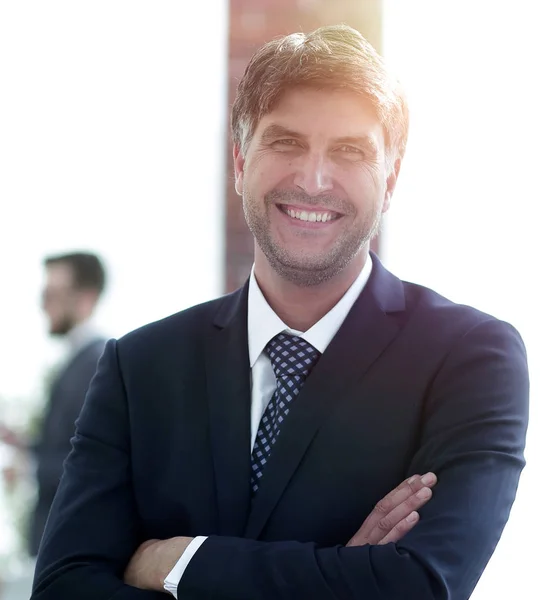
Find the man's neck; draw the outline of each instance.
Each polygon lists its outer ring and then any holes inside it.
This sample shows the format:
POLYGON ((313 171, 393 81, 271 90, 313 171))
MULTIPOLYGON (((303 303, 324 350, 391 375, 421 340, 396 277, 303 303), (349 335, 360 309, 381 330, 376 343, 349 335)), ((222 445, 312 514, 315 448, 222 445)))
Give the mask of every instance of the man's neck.
POLYGON ((67 335, 67 341, 70 352, 74 353, 85 346, 97 336, 95 327, 91 317, 81 319, 78 323, 77 322, 67 335))
POLYGON ((367 259, 366 253, 361 252, 350 263, 347 267, 330 280, 315 286, 300 286, 283 278, 275 272, 264 256, 256 256, 254 273, 258 284, 266 300, 273 310, 288 327, 298 331, 305 332, 321 319, 338 303, 359 275, 367 259))

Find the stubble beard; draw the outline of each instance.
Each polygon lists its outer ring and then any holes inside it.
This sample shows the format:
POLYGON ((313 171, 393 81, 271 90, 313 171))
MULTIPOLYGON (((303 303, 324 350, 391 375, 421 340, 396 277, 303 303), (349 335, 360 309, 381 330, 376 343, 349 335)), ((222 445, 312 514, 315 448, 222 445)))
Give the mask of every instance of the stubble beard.
POLYGON ((76 320, 69 315, 65 315, 57 324, 51 323, 49 332, 52 337, 59 338, 65 337, 76 325, 76 320))
MULTIPOLYGON (((258 204, 245 188, 243 194, 243 205, 246 222, 258 245, 271 266, 280 277, 300 287, 311 287, 323 284, 334 278, 344 269, 369 241, 379 233, 382 219, 382 208, 380 204, 361 221, 342 233, 331 248, 323 254, 316 256, 307 252, 291 251, 282 245, 276 243, 270 232, 269 207, 280 202, 304 205, 315 204, 314 200, 301 192, 283 191, 270 192, 265 198, 263 204, 258 204)), ((345 215, 355 215, 355 209, 351 203, 327 196, 322 203, 319 197, 316 204, 345 215)))

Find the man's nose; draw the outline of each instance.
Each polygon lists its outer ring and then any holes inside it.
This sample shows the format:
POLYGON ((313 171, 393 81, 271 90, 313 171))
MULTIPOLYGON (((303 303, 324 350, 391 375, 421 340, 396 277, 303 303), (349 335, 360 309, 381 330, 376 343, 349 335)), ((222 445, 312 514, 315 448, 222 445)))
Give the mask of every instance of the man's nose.
POLYGON ((331 165, 329 159, 322 153, 308 153, 302 157, 299 162, 297 171, 294 178, 294 184, 310 196, 318 196, 331 190, 333 186, 331 172, 331 165))

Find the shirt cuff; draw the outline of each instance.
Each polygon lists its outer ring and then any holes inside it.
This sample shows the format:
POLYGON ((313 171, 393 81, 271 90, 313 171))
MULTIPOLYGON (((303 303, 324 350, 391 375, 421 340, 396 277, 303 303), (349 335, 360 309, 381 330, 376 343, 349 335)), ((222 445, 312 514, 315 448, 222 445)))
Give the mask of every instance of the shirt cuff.
POLYGON ((207 538, 206 536, 197 536, 193 538, 172 570, 168 575, 164 581, 164 589, 173 595, 177 599, 178 586, 186 568, 196 552, 202 544, 207 538))

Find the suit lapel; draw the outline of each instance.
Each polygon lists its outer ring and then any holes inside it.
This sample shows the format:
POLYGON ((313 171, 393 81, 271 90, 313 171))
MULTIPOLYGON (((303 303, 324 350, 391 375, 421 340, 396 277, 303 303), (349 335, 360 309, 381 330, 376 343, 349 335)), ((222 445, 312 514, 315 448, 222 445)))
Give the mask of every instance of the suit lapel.
POLYGON ((331 411, 359 385, 359 380, 396 336, 400 328, 399 321, 391 314, 404 311, 405 301, 402 283, 383 268, 376 256, 372 254, 373 268, 369 281, 348 315, 342 326, 311 373, 287 418, 264 471, 262 482, 255 498, 245 531, 245 537, 258 538, 263 528, 320 427, 331 411))
POLYGON ((243 532, 249 510, 250 498, 250 421, 251 398, 247 330, 247 312, 248 284, 241 289, 225 298, 206 343, 206 364, 211 444, 214 464, 220 535, 240 536, 243 532))

